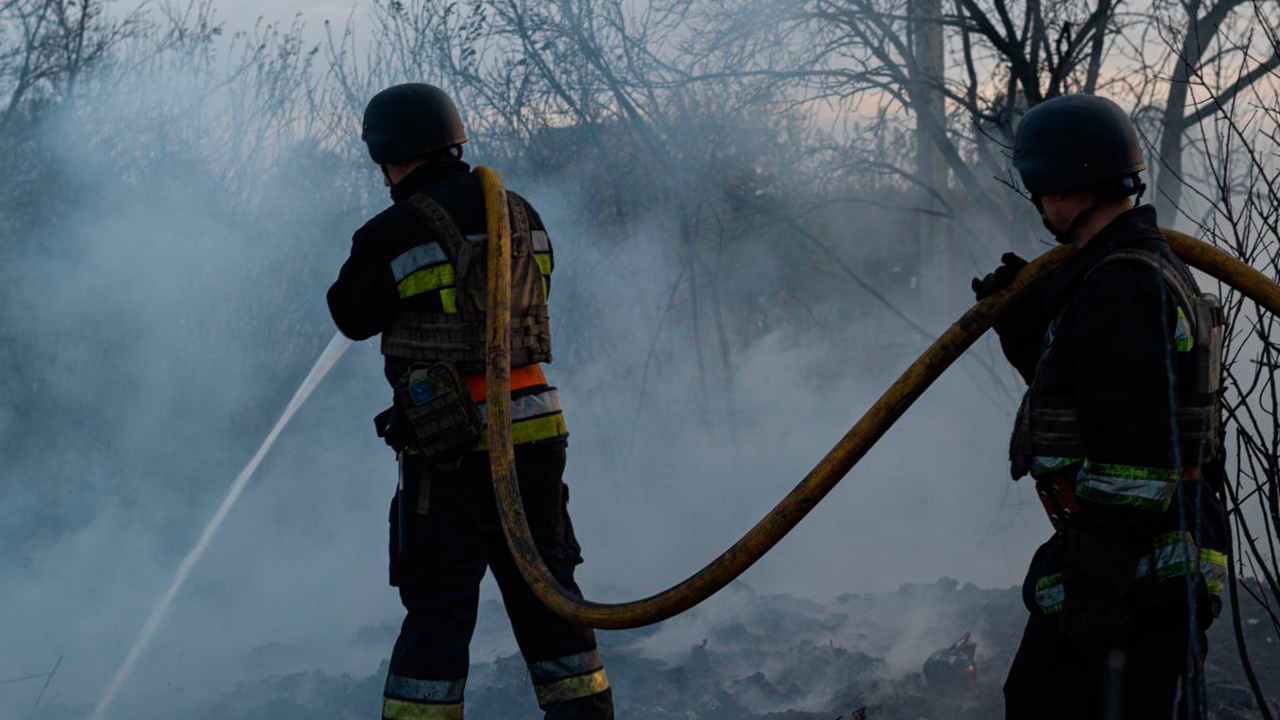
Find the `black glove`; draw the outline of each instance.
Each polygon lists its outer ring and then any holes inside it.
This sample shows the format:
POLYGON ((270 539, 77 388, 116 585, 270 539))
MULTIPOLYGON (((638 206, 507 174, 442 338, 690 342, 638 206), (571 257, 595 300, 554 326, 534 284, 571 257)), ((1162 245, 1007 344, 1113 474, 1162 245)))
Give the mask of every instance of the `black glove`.
POLYGON ((977 300, 981 300, 995 293, 1011 284, 1019 271, 1027 265, 1028 261, 1014 253, 1010 252, 1002 255, 1001 259, 1002 265, 982 278, 973 278, 971 286, 977 300))
POLYGON ((1131 589, 1140 558, 1150 551, 1150 543, 1132 540, 1122 535, 1073 527, 1067 533, 1067 544, 1063 574, 1064 600, 1060 628, 1069 637, 1084 647, 1095 648, 1108 646, 1133 629, 1133 618, 1123 604, 1124 595, 1131 589))
MULTIPOLYGON (((1044 337, 1050 323, 1044 308, 1044 291, 1042 286, 1033 289, 1023 302, 1009 311, 993 326, 998 335, 1005 355, 1028 383, 1032 382, 1044 337)), ((974 278, 971 285, 977 299, 981 300, 1008 286, 1019 271, 1029 263, 1016 254, 1011 252, 1002 255, 1002 265, 981 279, 974 278)))

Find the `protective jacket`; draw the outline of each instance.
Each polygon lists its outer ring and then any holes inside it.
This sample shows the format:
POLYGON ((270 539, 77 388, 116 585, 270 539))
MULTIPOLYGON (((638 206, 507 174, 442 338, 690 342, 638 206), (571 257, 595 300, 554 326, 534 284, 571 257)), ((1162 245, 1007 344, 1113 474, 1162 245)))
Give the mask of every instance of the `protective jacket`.
MULTIPOLYGON (((387 380, 396 387, 415 361, 446 361, 456 364, 482 419, 486 418, 483 367, 483 298, 485 215, 482 192, 465 162, 453 161, 422 165, 391 188, 395 204, 366 223, 354 234, 351 253, 327 295, 330 311, 341 332, 357 341, 381 333, 387 380)), ((545 302, 554 265, 553 248, 539 215, 526 200, 509 192, 513 223, 513 268, 516 286, 515 301, 520 303, 512 334, 512 400, 513 436, 517 444, 564 438, 567 433, 556 389, 548 385, 539 363, 550 360, 550 342, 545 302)), ((472 449, 486 449, 483 437, 472 449)))
MULTIPOLYGON (((1016 328, 998 327, 1007 357, 1031 383, 1010 448, 1015 478, 1029 470, 1037 479, 1066 476, 1072 487, 1076 508, 1065 533, 1109 538, 1095 547, 1136 546, 1130 592, 1147 599, 1186 597, 1186 583, 1163 581, 1192 574, 1202 590, 1217 599, 1226 576, 1225 515, 1218 495, 1223 481, 1216 399, 1204 391, 1207 381, 1196 373, 1217 374, 1219 366, 1203 367, 1221 348, 1205 346, 1212 323, 1193 278, 1163 240, 1152 208, 1145 206, 1127 212, 1105 227, 1052 277, 1033 308, 1017 317, 1016 328)), ((1060 532, 1037 556, 1026 590, 1032 610, 1054 615, 1062 611, 1064 556, 1068 546, 1060 532)))
MULTIPOLYGON (((592 630, 566 621, 545 608, 522 579, 502 539, 487 455, 463 451, 438 462, 424 444, 407 442, 394 432, 384 435, 398 452, 401 479, 389 513, 390 582, 398 588, 407 613, 389 663, 382 710, 383 720, 463 720, 470 640, 476 622, 481 580, 489 570, 494 575, 546 720, 612 720, 612 693, 592 630)), ((454 161, 422 165, 392 188, 394 204, 354 233, 351 254, 327 295, 331 314, 342 333, 358 341, 381 333, 386 375, 401 407, 402 392, 428 397, 422 408, 439 399, 434 382, 441 381, 453 396, 470 395, 469 411, 484 419, 483 324, 485 212, 482 190, 465 163, 454 161)), ((512 419, 522 503, 539 553, 563 588, 581 598, 573 573, 583 559, 568 513, 568 489, 563 480, 567 434, 555 389, 549 386, 539 363, 550 359, 545 303, 553 267, 552 249, 539 216, 525 200, 508 192, 513 229, 513 336, 519 331, 524 339, 512 343, 512 419)), ((478 717, 493 717, 492 708, 473 708, 478 717)), ((483 433, 471 450, 486 449, 483 433)))

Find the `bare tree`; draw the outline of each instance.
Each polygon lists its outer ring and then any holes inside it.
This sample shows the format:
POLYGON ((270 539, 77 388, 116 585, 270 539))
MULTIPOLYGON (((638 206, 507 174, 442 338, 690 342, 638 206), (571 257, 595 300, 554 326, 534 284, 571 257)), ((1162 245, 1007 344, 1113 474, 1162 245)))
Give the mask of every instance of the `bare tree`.
MULTIPOLYGON (((1241 660, 1263 718, 1274 719, 1270 698, 1253 671, 1241 623, 1241 602, 1254 602, 1280 635, 1280 388, 1277 384, 1277 371, 1280 367, 1280 324, 1230 288, 1218 288, 1223 292, 1228 324, 1224 371, 1229 437, 1229 481, 1226 488, 1233 533, 1232 618, 1241 660)), ((1217 78, 1234 75, 1240 82, 1227 84, 1221 93, 1210 92, 1203 102, 1214 111, 1204 114, 1191 146, 1205 161, 1206 182, 1186 186, 1204 212, 1196 218, 1200 231, 1224 249, 1275 279, 1280 279, 1280 167, 1275 162, 1280 141, 1275 69, 1268 70, 1268 81, 1255 83, 1256 57, 1240 48, 1235 53, 1220 53, 1212 63, 1189 64, 1188 86, 1206 88, 1217 78)), ((1264 26, 1273 52, 1278 48, 1274 25, 1264 26)))
POLYGON ((1158 142, 1155 152, 1160 168, 1156 176, 1155 203, 1160 216, 1172 222, 1179 211, 1185 183, 1185 155, 1188 136, 1200 123, 1219 114, 1221 106, 1232 104, 1238 94, 1248 90, 1258 81, 1274 76, 1280 60, 1273 43, 1264 41, 1254 48, 1248 37, 1253 29, 1274 27, 1273 9, 1253 0, 1191 0, 1187 2, 1158 2, 1153 10, 1170 50, 1158 65, 1167 69, 1158 84, 1167 84, 1158 130, 1158 142), (1240 57, 1244 72, 1234 72, 1237 63, 1231 63, 1233 72, 1226 77, 1213 71, 1234 57, 1240 57))

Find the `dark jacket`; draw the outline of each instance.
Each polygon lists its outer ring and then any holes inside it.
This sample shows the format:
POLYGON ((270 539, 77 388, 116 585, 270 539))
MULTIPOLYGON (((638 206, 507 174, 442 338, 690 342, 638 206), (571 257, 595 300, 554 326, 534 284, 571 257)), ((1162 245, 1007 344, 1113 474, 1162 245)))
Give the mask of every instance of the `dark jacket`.
POLYGON ((1147 545, 1152 539, 1183 530, 1196 534, 1199 547, 1223 550, 1225 542, 1225 516, 1215 490, 1222 483, 1220 463, 1207 463, 1206 475, 1217 475, 1204 484, 1179 482, 1180 492, 1165 500, 1167 506, 1143 503, 1116 490, 1129 478, 1168 476, 1176 466, 1173 424, 1178 301, 1155 269, 1139 262, 1119 261, 1098 265, 1104 257, 1124 247, 1154 252, 1181 264, 1164 240, 1150 205, 1127 211, 1105 227, 1055 273, 1016 321, 997 328, 1008 359, 1040 392, 1073 399, 1087 453, 1075 483, 1079 510, 1070 527, 1115 538, 1119 542, 1147 545))
MULTIPOLYGON (((391 264, 395 258, 424 242, 427 229, 401 202, 419 192, 425 192, 446 208, 464 235, 484 234, 486 229, 483 195, 479 183, 471 175, 469 165, 458 160, 421 166, 397 183, 391 192, 396 203, 370 220, 353 235, 351 254, 327 294, 330 312, 340 331, 352 340, 364 340, 382 332, 397 311, 443 312, 439 292, 424 293, 405 299, 400 299, 391 264)), ((411 361, 388 356, 385 363, 385 376, 394 386, 411 361)), ((541 218, 526 201, 532 231, 545 231, 541 218)), ((547 258, 547 270, 554 264, 552 256, 547 258)), ((549 292, 550 272, 544 277, 549 292)))

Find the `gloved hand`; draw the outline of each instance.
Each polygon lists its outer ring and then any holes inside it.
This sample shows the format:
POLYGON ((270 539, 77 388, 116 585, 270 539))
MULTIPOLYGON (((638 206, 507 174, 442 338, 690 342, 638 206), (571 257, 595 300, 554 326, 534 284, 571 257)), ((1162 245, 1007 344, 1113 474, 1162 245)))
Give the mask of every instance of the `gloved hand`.
MULTIPOLYGON (((1040 355, 1042 344, 1050 321, 1044 309, 1044 292, 1042 287, 1034 288, 1024 301, 1004 315, 993 327, 999 336, 1003 351, 1010 362, 1020 373, 1029 384, 1033 381, 1035 368, 1040 355)), ((1013 252, 1002 255, 1002 265, 982 278, 973 278, 971 285, 977 299, 982 300, 1012 283, 1017 273, 1029 263, 1013 252)))
POLYGON ((1150 550, 1150 544, 1132 540, 1121 535, 1072 527, 1068 532, 1063 574, 1064 598, 1060 629, 1070 638, 1085 647, 1106 647, 1133 629, 1133 619, 1123 603, 1124 596, 1132 587, 1139 559, 1150 550))
POLYGON ((1012 283, 1018 272, 1027 265, 1028 261, 1009 251, 1001 256, 1002 265, 982 278, 973 278, 971 286, 977 300, 981 300, 997 292, 1012 283))

